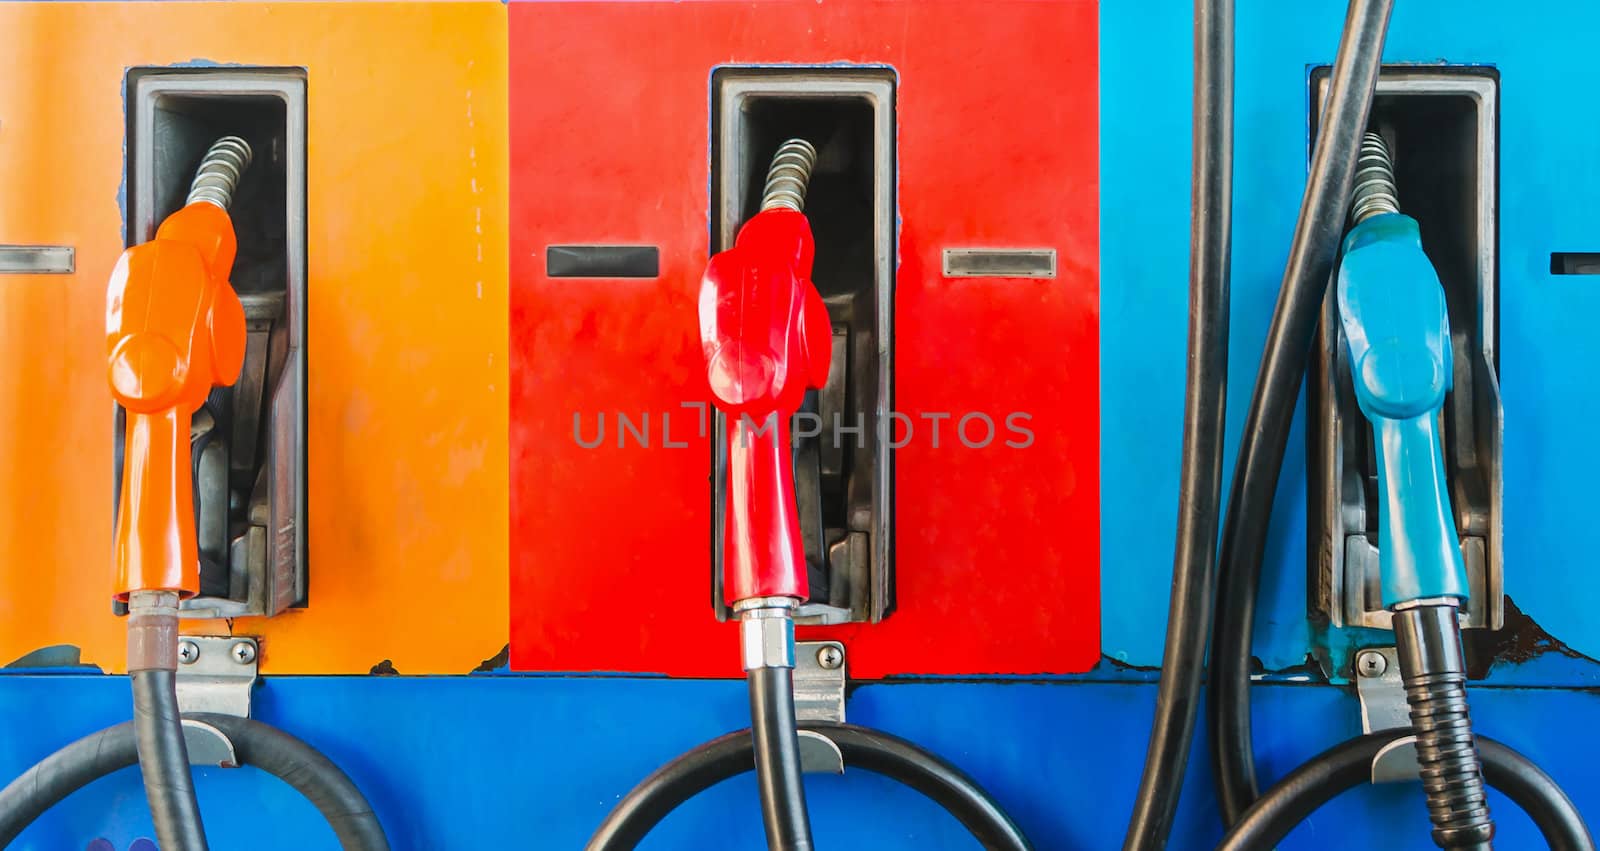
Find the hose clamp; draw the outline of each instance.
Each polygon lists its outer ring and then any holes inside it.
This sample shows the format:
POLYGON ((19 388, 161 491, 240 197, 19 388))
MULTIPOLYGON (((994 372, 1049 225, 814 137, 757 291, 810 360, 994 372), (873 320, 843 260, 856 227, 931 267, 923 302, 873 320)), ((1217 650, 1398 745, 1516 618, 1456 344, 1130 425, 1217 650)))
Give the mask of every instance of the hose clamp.
POLYGON ((175 671, 179 665, 178 634, 178 609, 179 595, 172 591, 135 590, 129 596, 129 614, 127 622, 128 671, 161 670, 175 671))

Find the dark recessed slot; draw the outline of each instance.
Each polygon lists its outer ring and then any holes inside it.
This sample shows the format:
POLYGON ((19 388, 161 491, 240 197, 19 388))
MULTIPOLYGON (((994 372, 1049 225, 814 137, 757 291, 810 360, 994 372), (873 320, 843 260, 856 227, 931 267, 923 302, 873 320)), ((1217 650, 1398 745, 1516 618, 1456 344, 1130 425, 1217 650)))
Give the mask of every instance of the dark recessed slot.
MULTIPOLYGON (((889 361, 893 274, 893 76, 885 69, 723 69, 713 73, 712 250, 730 246, 740 227, 758 212, 770 161, 784 141, 800 137, 816 147, 817 159, 806 194, 805 210, 815 241, 813 280, 828 307, 833 330, 832 366, 826 388, 808 395, 803 413, 812 417, 810 429, 797 421, 796 490, 812 595, 801 617, 825 622, 879 620, 892 606, 888 496, 889 448, 880 446, 875 432, 889 409, 889 361)), ((726 486, 719 472, 714 490, 716 555, 712 573, 720 578, 722 509, 726 486)), ((719 597, 718 613, 727 615, 719 597)))
MULTIPOLYGON (((1465 611, 1467 626, 1492 627, 1501 621, 1501 574, 1502 432, 1496 357, 1497 267, 1496 248, 1498 85, 1493 70, 1385 68, 1379 79, 1368 126, 1383 135, 1391 153, 1400 212, 1417 221, 1423 246, 1444 289, 1450 321, 1453 379, 1440 419, 1450 497, 1472 594, 1465 611)), ((1372 429, 1359 410, 1348 373, 1347 352, 1330 287, 1309 372, 1308 399, 1315 425, 1308 429, 1308 491, 1313 522, 1308 525, 1312 614, 1337 626, 1389 627, 1389 616, 1380 603, 1378 564, 1381 548, 1375 450, 1372 429)), ((1326 68, 1313 72, 1311 91, 1313 133, 1329 75, 1326 68)))
MULTIPOLYGON (((1425 251, 1434 266, 1445 292, 1457 359, 1454 392, 1447 396, 1442 417, 1442 437, 1451 458, 1472 455, 1470 448, 1453 446, 1459 440, 1473 441, 1476 428, 1471 411, 1461 409, 1462 402, 1471 405, 1474 364, 1470 353, 1481 336, 1476 320, 1481 313, 1480 240, 1485 232, 1479 219, 1480 172, 1478 143, 1479 100, 1466 95, 1419 95, 1395 94, 1375 97, 1370 124, 1384 134, 1391 148, 1400 210, 1418 222, 1425 251)), ((1456 501, 1478 506, 1488 501, 1483 471, 1447 463, 1446 471, 1456 501)), ((1376 463, 1368 484, 1369 504, 1377 505, 1376 463)), ((1362 431, 1371 460, 1377 457, 1370 428, 1362 431)), ((1369 515, 1370 536, 1376 544, 1377 511, 1369 515)), ((1472 516, 1471 510, 1464 505, 1458 516, 1472 516)), ((1483 530, 1468 530, 1468 523, 1460 528, 1463 535, 1483 530)))
POLYGON ((1583 253, 1560 252, 1551 254, 1551 275, 1600 275, 1600 253, 1583 253))
MULTIPOLYGON (((265 96, 165 94, 154 97, 153 193, 156 226, 183 205, 195 170, 208 147, 219 138, 230 134, 244 138, 252 147, 253 159, 237 187, 230 212, 239 247, 230 281, 241 295, 285 288, 287 256, 287 176, 283 154, 287 122, 286 103, 279 97, 265 96)), ((130 244, 149 238, 152 234, 130 234, 130 244)))
MULTIPOLYGON (((184 204, 192 177, 209 146, 222 136, 239 135, 252 146, 252 162, 239 181, 229 213, 237 240, 237 253, 229 279, 243 301, 260 304, 252 295, 268 298, 280 309, 287 278, 286 167, 282 157, 287 129, 286 105, 280 97, 164 93, 153 98, 153 193, 156 226, 184 204)), ((211 419, 215 426, 203 431, 197 428, 192 448, 199 506, 197 527, 201 554, 201 597, 228 598, 242 589, 230 563, 231 542, 247 533, 250 495, 260 471, 252 450, 264 444, 267 417, 246 418, 234 403, 242 384, 214 389, 197 420, 211 419), (219 494, 208 487, 226 469, 228 511, 214 511, 220 504, 219 494), (227 440, 243 428, 252 432, 233 441, 227 440)), ((248 376, 240 376, 252 389, 259 386, 248 376)))
MULTIPOLYGON (((307 596, 303 526, 304 466, 305 137, 305 76, 303 70, 287 68, 189 69, 137 68, 127 74, 128 245, 150 240, 162 222, 185 204, 194 173, 210 146, 223 136, 241 136, 250 146, 253 158, 236 186, 229 211, 238 246, 229 278, 245 309, 247 336, 245 363, 234 385, 216 388, 194 418, 191 439, 201 594, 183 605, 194 616, 271 615, 290 605, 303 605, 307 596)), ((116 452, 120 460, 122 436, 119 411, 116 452)))
POLYGON ((853 309, 871 310, 871 304, 858 304, 872 291, 874 234, 873 107, 861 98, 768 98, 751 99, 744 118, 752 167, 743 178, 745 182, 743 221, 758 212, 766 175, 766 167, 781 144, 791 138, 804 138, 818 149, 818 161, 807 193, 805 210, 815 237, 814 281, 826 301, 853 309))
POLYGON ((1471 322, 1478 315, 1477 284, 1479 273, 1479 235, 1478 200, 1480 188, 1478 137, 1479 105, 1477 99, 1463 95, 1379 95, 1374 102, 1371 124, 1387 137, 1392 151, 1401 211, 1418 222, 1425 250, 1443 283, 1453 325, 1471 322))
MULTIPOLYGON (((814 282, 829 307, 830 317, 836 325, 860 324, 862 335, 870 334, 874 321, 874 240, 873 107, 861 98, 770 98, 751 99, 744 117, 752 168, 744 176, 744 220, 758 212, 768 164, 782 142, 795 137, 810 141, 818 150, 818 161, 807 192, 805 210, 815 238, 814 282)), ((803 531, 812 581, 812 601, 849 607, 848 599, 831 600, 826 548, 844 538, 849 528, 850 486, 870 488, 871 449, 859 449, 852 433, 836 441, 831 421, 837 413, 844 424, 853 426, 859 409, 821 411, 814 397, 809 411, 824 417, 823 434, 801 439, 796 458, 803 531), (817 473, 824 450, 839 455, 841 464, 817 473)), ((870 502, 870 491, 862 490, 855 496, 863 504, 870 502)))

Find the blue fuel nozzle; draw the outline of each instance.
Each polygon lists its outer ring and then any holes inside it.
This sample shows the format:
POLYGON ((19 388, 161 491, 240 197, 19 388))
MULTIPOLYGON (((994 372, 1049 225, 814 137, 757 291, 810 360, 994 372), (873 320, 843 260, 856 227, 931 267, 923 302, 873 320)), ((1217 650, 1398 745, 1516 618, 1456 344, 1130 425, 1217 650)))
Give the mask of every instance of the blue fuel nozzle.
POLYGON ((1446 298, 1436 272, 1423 250, 1416 220, 1395 212, 1383 212, 1362 219, 1345 239, 1337 282, 1338 313, 1348 342, 1352 380, 1360 408, 1374 428, 1380 503, 1379 541, 1383 604, 1387 609, 1414 600, 1443 597, 1466 598, 1470 593, 1455 528, 1443 460, 1439 414, 1452 382, 1452 359, 1446 298))

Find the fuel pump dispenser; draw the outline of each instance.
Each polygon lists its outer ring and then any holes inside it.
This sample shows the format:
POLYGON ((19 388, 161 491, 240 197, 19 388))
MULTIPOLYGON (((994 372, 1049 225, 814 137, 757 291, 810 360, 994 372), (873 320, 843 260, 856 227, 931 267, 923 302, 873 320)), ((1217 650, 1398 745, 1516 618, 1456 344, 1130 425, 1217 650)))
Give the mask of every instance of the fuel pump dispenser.
POLYGON ((1303 200, 1232 480, 1216 575, 1212 574, 1222 399, 1205 395, 1225 374, 1228 265, 1233 3, 1197 3, 1190 363, 1179 534, 1161 685, 1144 773, 1125 849, 1165 848, 1185 765, 1209 633, 1209 726, 1218 797, 1228 830, 1220 849, 1270 849, 1326 800, 1378 775, 1378 759, 1398 748, 1414 745, 1437 845, 1446 848, 1488 848, 1493 835, 1484 784, 1499 788, 1527 811, 1553 848, 1593 849, 1594 845, 1574 806, 1549 777, 1520 754, 1471 732, 1457 610, 1471 592, 1455 533, 1438 422, 1451 382, 1451 341, 1446 301, 1413 219, 1400 215, 1389 155, 1381 136, 1366 132, 1392 5, 1391 0, 1351 0, 1322 109, 1303 200), (1378 478, 1383 606, 1392 613, 1411 728, 1375 732, 1335 747, 1301 766, 1263 795, 1256 788, 1248 696, 1252 628, 1271 505, 1316 321, 1330 275, 1339 259, 1337 303, 1361 410, 1372 425, 1378 478), (1338 249, 1347 215, 1355 225, 1338 249))
POLYGON ((237 184, 252 162, 252 147, 241 138, 227 135, 210 146, 200 163, 183 207, 167 218, 150 241, 127 249, 114 269, 107 293, 108 380, 114 398, 127 412, 120 494, 114 540, 115 600, 127 603, 128 667, 132 683, 134 720, 69 744, 0 791, 0 844, 8 844, 42 812, 96 777, 138 763, 160 846, 181 851, 204 851, 208 846, 192 782, 187 737, 193 731, 224 743, 226 765, 255 764, 284 779, 308 797, 328 819, 345 848, 388 849, 384 833, 362 795, 336 766, 301 741, 247 718, 209 714, 181 715, 176 685, 180 659, 178 602, 201 593, 191 450, 191 420, 216 385, 231 385, 240 373, 246 350, 246 313, 229 280, 237 245, 229 211, 237 184))
POLYGON ((1500 274, 1594 275, 1599 172, 1580 140, 1600 132, 1600 112, 1580 105, 1600 3, 1560 0, 1566 27, 1510 4, 1367 0, 1302 4, 1069 0, 898 2, 132 4, 0 3, 0 29, 25 48, 0 77, 0 229, 29 245, 0 245, 0 408, 0 451, 21 459, 0 505, 0 673, 0 848, 113 848, 316 847, 388 851, 391 836, 407 848, 856 850, 972 846, 1259 851, 1277 847, 1597 850, 1576 804, 1600 804, 1600 737, 1573 734, 1600 709, 1600 638, 1581 600, 1547 575, 1582 557, 1583 468, 1600 464, 1579 385, 1600 296, 1584 279, 1500 287, 1500 274), (1277 500, 1300 511, 1278 488, 1303 397, 1306 548, 1269 537, 1277 500), (1317 808, 1369 782, 1394 793, 1366 812, 1317 808), (1175 365, 1186 354, 1181 468, 1174 457, 1175 365), (1281 271, 1264 340, 1242 328, 1281 271), (311 802, 330 835, 272 783, 238 767, 264 770, 311 802), (867 781, 863 771, 908 787, 959 822, 867 781), (1192 36, 1193 80, 1170 61, 1192 36), (1252 743, 1252 696, 1273 734, 1252 743), (249 713, 320 743, 352 770, 249 713), (1187 306, 1178 290, 1187 213, 1187 306), (1295 216, 1288 245, 1260 247, 1295 216), (1251 173, 1234 183, 1235 138, 1251 173), (1197 737, 1211 764, 1187 771, 1197 737))
POLYGON ((1553 849, 1593 849, 1594 843, 1571 801, 1548 776, 1519 753, 1473 733, 1468 706, 1459 610, 1470 591, 1453 521, 1440 430, 1440 413, 1451 386, 1450 320, 1438 274, 1423 249, 1417 221, 1400 213, 1389 150, 1382 134, 1369 131, 1363 136, 1350 204, 1351 230, 1343 241, 1335 287, 1337 312, 1348 346, 1350 374, 1361 410, 1373 428, 1379 497, 1383 605, 1391 611, 1411 728, 1373 733, 1339 746, 1306 763, 1257 800, 1239 817, 1220 849, 1270 848, 1315 808, 1342 790, 1379 776, 1380 762, 1400 747, 1413 747, 1437 847, 1445 849, 1490 849, 1495 835, 1484 786, 1494 785, 1527 811, 1553 849))
POLYGON ((814 252, 812 230, 803 209, 817 151, 810 141, 793 137, 780 145, 768 170, 759 212, 743 225, 732 247, 711 257, 699 293, 700 334, 711 396, 724 415, 728 484, 723 525, 725 597, 739 619, 741 656, 749 684, 752 729, 710 742, 674 760, 639 785, 613 810, 586 847, 592 851, 617 851, 634 847, 662 817, 691 796, 755 765, 768 847, 777 851, 808 851, 814 847, 805 803, 799 735, 816 737, 846 766, 855 765, 900 780, 946 807, 988 848, 1023 849, 1031 847, 1010 819, 975 782, 941 759, 893 736, 848 724, 796 724, 792 674, 795 663, 794 612, 809 595, 807 566, 801 540, 790 423, 807 392, 828 382, 832 335, 827 309, 810 278, 814 252))

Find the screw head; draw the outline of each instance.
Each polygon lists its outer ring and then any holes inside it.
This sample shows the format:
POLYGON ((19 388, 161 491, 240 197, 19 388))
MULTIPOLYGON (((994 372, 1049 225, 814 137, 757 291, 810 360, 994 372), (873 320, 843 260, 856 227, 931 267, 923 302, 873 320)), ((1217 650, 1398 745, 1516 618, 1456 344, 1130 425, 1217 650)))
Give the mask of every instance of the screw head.
POLYGON ((230 654, 236 663, 241 664, 248 664, 255 660, 257 651, 255 645, 248 641, 239 641, 232 645, 230 649, 230 654))
POLYGON ((1359 676, 1371 678, 1381 676, 1387 671, 1388 663, 1386 658, 1381 652, 1374 650, 1365 650, 1358 653, 1355 666, 1359 676))
POLYGON ((843 664, 844 658, 843 653, 837 646, 829 644, 818 649, 816 656, 818 664, 825 669, 831 670, 839 668, 843 664))
POLYGON ((199 646, 192 640, 184 639, 179 642, 178 653, 178 658, 180 663, 186 665, 193 664, 199 658, 199 646))

